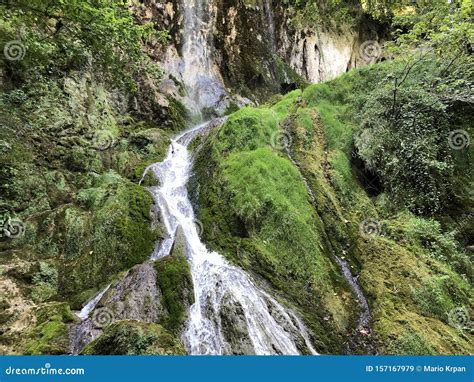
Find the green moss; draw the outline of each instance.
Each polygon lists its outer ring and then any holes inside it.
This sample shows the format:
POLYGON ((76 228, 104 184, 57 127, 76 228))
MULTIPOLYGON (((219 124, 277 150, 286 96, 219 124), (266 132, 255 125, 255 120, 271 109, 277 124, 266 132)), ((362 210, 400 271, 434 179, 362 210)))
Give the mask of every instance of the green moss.
POLYGON ((178 338, 158 324, 140 322, 138 321, 118 321, 107 327, 101 335, 82 350, 81 355, 182 355, 186 354, 184 349, 178 338))
POLYGON ((422 313, 428 316, 433 316, 438 318, 441 320, 446 320, 448 311, 456 307, 446 290, 445 282, 447 278, 445 277, 433 277, 424 282, 420 288, 413 290, 415 300, 419 306, 422 313))
POLYGON ((214 141, 214 146, 216 151, 215 155, 226 155, 232 151, 252 150, 261 146, 270 145, 272 141, 272 136, 277 132, 278 120, 278 114, 268 109, 264 109, 260 110, 248 107, 245 107, 230 116, 224 124, 218 130, 218 134, 214 141))
POLYGON ((421 337, 412 331, 406 330, 400 336, 395 342, 391 345, 390 352, 397 355, 427 355, 434 354, 433 350, 425 340, 421 337))
POLYGON ((275 277, 282 277, 288 279, 294 277, 303 279, 317 288, 325 289, 324 273, 315 271, 324 267, 321 257, 321 243, 308 200, 307 192, 298 173, 289 161, 280 157, 267 148, 261 148, 250 152, 232 153, 223 164, 223 181, 227 183, 227 191, 233 196, 229 204, 232 214, 243 223, 249 236, 258 238, 263 244, 267 244, 264 253, 269 267, 274 267, 275 277), (291 252, 299 254, 296 256, 288 256, 291 252))
POLYGON ((199 218, 207 228, 204 233, 206 243, 245 269, 264 277, 285 297, 298 302, 298 308, 303 310, 306 321, 313 331, 319 348, 331 353, 338 353, 342 345, 342 335, 352 323, 351 296, 330 258, 324 233, 318 217, 314 211, 304 183, 298 171, 284 155, 284 146, 274 144, 275 137, 284 134, 282 126, 289 112, 295 109, 301 92, 295 91, 285 96, 270 108, 255 109, 246 108, 230 116, 228 121, 218 130, 212 133, 197 159, 195 168, 201 181, 199 190, 199 218))
POLYGON ((143 188, 114 175, 100 180, 100 188, 81 196, 89 198, 87 205, 96 207, 89 211, 73 210, 75 214, 74 224, 69 224, 66 239, 66 249, 71 248, 71 255, 64 264, 61 274, 61 293, 71 300, 75 300, 74 295, 86 290, 102 285, 117 273, 145 261, 151 253, 156 237, 156 232, 152 231, 149 209, 153 201, 151 195, 143 188))
POLYGON ((171 125, 175 131, 179 131, 184 129, 186 127, 189 116, 188 112, 184 105, 179 101, 169 96, 167 99, 169 103, 169 107, 167 109, 168 117, 171 125))
POLYGON ((52 303, 40 307, 36 312, 36 325, 29 332, 22 348, 22 353, 34 355, 49 354, 66 354, 68 351, 69 343, 68 324, 75 320, 74 316, 70 310, 68 305, 64 303, 52 303))
POLYGON ((167 312, 166 316, 162 321, 163 326, 172 331, 180 331, 187 318, 188 307, 194 302, 193 286, 189 266, 184 253, 184 241, 178 241, 173 250, 171 255, 156 261, 155 266, 157 273, 157 284, 160 289, 163 296, 162 302, 167 312))
POLYGON ((39 262, 39 271, 33 275, 32 281, 34 286, 33 286, 31 294, 33 301, 37 302, 41 302, 49 300, 52 298, 57 296, 58 292, 58 272, 56 268, 45 262, 39 262))
POLYGON ((419 217, 407 212, 397 213, 396 217, 386 221, 386 233, 393 239, 404 243, 415 250, 422 248, 425 255, 441 261, 449 265, 453 270, 462 275, 468 280, 472 278, 472 260, 461 250, 459 242, 456 240, 454 231, 443 232, 440 222, 433 219, 419 217))

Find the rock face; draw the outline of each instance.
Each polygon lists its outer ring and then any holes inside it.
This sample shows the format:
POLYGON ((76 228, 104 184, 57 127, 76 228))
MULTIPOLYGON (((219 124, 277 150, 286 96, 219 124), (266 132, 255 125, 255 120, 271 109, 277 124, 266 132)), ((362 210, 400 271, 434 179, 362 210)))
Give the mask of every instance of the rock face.
MULTIPOLYGON (((186 259, 186 244, 181 228, 178 228, 174 244, 169 256, 159 259, 155 262, 149 261, 134 267, 117 283, 109 288, 90 315, 84 321, 70 328, 70 335, 71 341, 70 350, 71 354, 77 354, 83 349, 88 354, 139 354, 132 350, 123 349, 116 353, 107 353, 111 345, 119 340, 121 330, 132 330, 130 337, 139 336, 136 331, 165 331, 169 336, 174 335, 174 340, 178 344, 177 336, 186 320, 189 307, 193 302, 193 287, 188 265, 186 259), (114 324, 125 320, 131 320, 132 324, 114 324), (153 324, 159 323, 164 326, 148 326, 144 323, 153 324), (93 353, 100 350, 104 353, 93 353), (128 327, 123 329, 123 325, 128 327)), ((181 354, 182 347, 174 349, 174 341, 169 352, 173 354, 181 354), (178 353, 172 353, 175 349, 178 353)), ((149 350, 154 354, 168 354, 159 351, 149 350)), ((152 341, 154 349, 159 345, 152 341)))
POLYGON ((96 338, 101 334, 103 329, 117 320, 137 320, 150 323, 157 322, 159 318, 163 315, 163 308, 161 304, 161 293, 156 284, 156 271, 151 262, 146 262, 132 268, 123 279, 122 281, 111 287, 104 296, 90 317, 71 329, 71 339, 73 339, 70 350, 74 354, 78 352, 87 344, 96 338))
POLYGON ((319 32, 311 30, 299 31, 293 34, 289 34, 286 29, 282 29, 280 34, 281 44, 281 52, 288 62, 291 68, 312 83, 316 83, 331 79, 343 73, 352 68, 357 66, 355 56, 354 48, 357 44, 358 37, 354 30, 347 28, 344 32, 339 34, 329 31, 323 31, 319 32))
POLYGON ((241 105, 249 102, 234 94, 241 95, 255 101, 265 98, 272 94, 296 88, 301 79, 314 83, 331 79, 352 68, 362 66, 368 63, 359 53, 360 44, 367 40, 379 41, 384 34, 369 20, 359 20, 358 25, 331 27, 319 25, 309 28, 295 28, 291 22, 293 16, 288 9, 269 0, 242 2, 234 0, 190 1, 166 1, 148 0, 143 4, 141 13, 147 15, 144 20, 152 20, 171 32, 171 43, 157 56, 169 77, 195 92, 181 99, 191 109, 216 109, 218 115, 234 103, 241 105), (191 99, 199 100, 198 104, 191 99))

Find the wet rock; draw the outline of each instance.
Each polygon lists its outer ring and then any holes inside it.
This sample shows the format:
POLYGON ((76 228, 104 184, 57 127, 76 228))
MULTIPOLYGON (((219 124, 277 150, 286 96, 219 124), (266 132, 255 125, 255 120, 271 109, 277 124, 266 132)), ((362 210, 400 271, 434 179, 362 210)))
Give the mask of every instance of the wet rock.
POLYGON ((187 257, 186 241, 183 230, 181 226, 180 225, 177 229, 173 246, 170 253, 172 257, 177 257, 181 256, 185 258, 187 257))
POLYGON ((163 296, 162 303, 166 313, 161 317, 159 322, 172 331, 179 332, 182 328, 188 316, 189 308, 194 302, 193 284, 188 262, 186 261, 187 252, 184 234, 181 227, 178 228, 170 255, 160 259, 155 262, 156 276, 157 285, 163 296))
POLYGON ((232 300, 231 296, 225 295, 222 304, 220 311, 220 316, 222 327, 222 332, 226 341, 227 341, 225 352, 226 354, 245 355, 254 354, 253 346, 248 332, 246 320, 242 306, 236 301, 232 300))
POLYGON ((118 320, 137 320, 145 322, 157 322, 164 313, 164 309, 161 301, 162 295, 156 284, 156 271, 151 262, 146 262, 132 268, 123 279, 122 281, 111 287, 88 318, 79 324, 71 328, 70 332, 71 344, 70 350, 74 355, 78 352, 86 345, 99 336, 107 326, 118 320))

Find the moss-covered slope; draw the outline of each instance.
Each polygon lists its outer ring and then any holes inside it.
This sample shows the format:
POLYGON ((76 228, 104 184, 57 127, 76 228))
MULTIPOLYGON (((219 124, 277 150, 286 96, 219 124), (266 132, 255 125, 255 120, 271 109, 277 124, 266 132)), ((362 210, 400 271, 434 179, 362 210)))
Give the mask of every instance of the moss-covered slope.
MULTIPOLYGON (((0 352, 22 352, 16 338, 28 328, 21 323, 29 321, 36 304, 55 301, 67 302, 72 309, 78 309, 102 288, 116 278, 119 273, 147 260, 160 234, 159 229, 152 228, 150 210, 153 200, 150 194, 138 184, 145 167, 163 157, 173 131, 132 117, 123 96, 107 88, 97 80, 78 73, 64 79, 51 80, 43 79, 38 83, 2 93, 0 99, 0 193, 0 216, 2 231, 0 238, 0 285, 3 291, 1 299, 3 306, 1 325, 3 333, 0 345, 0 352), (10 234, 14 223, 20 228, 18 234, 10 234)), ((169 119, 169 125, 179 128, 169 119)))
POLYGON ((204 240, 241 267, 264 278, 286 299, 291 299, 303 313, 315 336, 319 349, 324 352, 341 352, 344 335, 348 330, 357 310, 357 306, 331 258, 321 223, 309 200, 307 191, 298 171, 286 157, 282 145, 285 138, 280 128, 280 124, 296 105, 300 92, 296 91, 289 94, 273 107, 257 109, 245 108, 232 115, 223 126, 212 134, 198 156, 195 167, 196 177, 199 181, 198 192, 199 217, 205 225, 204 240))
POLYGON ((246 108, 234 113, 221 128, 213 132, 198 156, 195 165, 196 175, 192 183, 200 218, 205 226, 204 240, 240 266, 268 281, 279 293, 282 299, 290 300, 301 312, 312 332, 319 352, 340 353, 357 317, 357 304, 333 260, 333 254, 348 259, 368 299, 373 316, 371 340, 376 352, 394 354, 445 354, 472 353, 471 338, 466 322, 460 324, 453 316, 461 310, 468 316, 472 301, 472 287, 467 281, 472 275, 470 260, 462 248, 464 232, 452 233, 462 222, 462 215, 447 208, 436 216, 417 216, 391 198, 391 194, 381 192, 384 180, 367 171, 354 147, 354 135, 358 133, 364 97, 376 88, 381 81, 399 68, 397 63, 374 66, 349 73, 334 81, 311 86, 303 92, 294 91, 275 104, 256 109, 246 108), (290 145, 294 164, 287 157, 284 145, 290 145), (309 196, 301 175, 306 179, 315 201, 309 196), (439 224, 448 221, 450 225, 439 224))

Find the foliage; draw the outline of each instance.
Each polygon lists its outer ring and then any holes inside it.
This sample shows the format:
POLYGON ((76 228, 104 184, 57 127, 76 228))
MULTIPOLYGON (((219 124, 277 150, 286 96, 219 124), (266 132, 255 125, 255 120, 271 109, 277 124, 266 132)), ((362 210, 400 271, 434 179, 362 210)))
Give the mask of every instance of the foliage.
POLYGON ((453 57, 471 54, 474 35, 474 28, 472 23, 473 13, 473 0, 456 0, 452 1, 440 0, 432 0, 428 1, 418 0, 415 6, 397 14, 392 21, 392 25, 394 32, 394 42, 387 44, 394 52, 402 54, 413 47, 427 49, 432 49, 438 54, 445 57, 453 57))
POLYGON ((128 1, 118 0, 69 0, 52 2, 45 0, 2 0, 0 6, 3 17, 0 22, 1 48, 11 41, 20 41, 25 57, 19 61, 2 60, 6 76, 15 82, 38 79, 40 75, 62 75, 70 70, 91 67, 100 73, 103 78, 117 85, 126 85, 132 90, 135 86, 133 80, 137 74, 147 74, 155 77, 159 75, 158 69, 143 51, 143 44, 149 41, 165 42, 167 35, 164 31, 155 32, 153 24, 148 23, 140 25, 135 22, 128 6, 128 1))
POLYGON ((473 62, 461 74, 449 61, 423 55, 419 58, 414 56, 405 66, 400 66, 386 76, 379 87, 365 97, 360 119, 360 129, 355 137, 355 146, 368 169, 379 176, 396 204, 402 205, 419 214, 433 214, 447 207, 455 192, 453 148, 449 145, 449 132, 454 130, 451 115, 455 113, 457 102, 470 103, 463 95, 468 93, 472 81, 469 77, 473 62), (452 78, 461 75, 456 85, 451 84, 452 78))
POLYGON ((472 278, 472 263, 468 256, 461 248, 460 244, 456 238, 456 231, 443 231, 441 225, 437 220, 420 217, 415 216, 409 213, 399 213, 396 218, 386 222, 385 227, 386 234, 392 239, 405 244, 414 248, 421 247, 425 249, 428 256, 451 265, 454 270, 467 279, 472 278))
POLYGON ((35 302, 40 302, 45 301, 51 298, 56 296, 58 292, 58 274, 57 269, 45 262, 39 262, 39 271, 33 276, 32 281, 34 286, 32 292, 32 297, 35 302))
POLYGON ((339 22, 345 24, 354 22, 358 12, 360 12, 360 1, 350 0, 331 0, 323 2, 312 0, 282 0, 283 4, 288 7, 293 14, 292 21, 294 26, 299 28, 313 24, 318 24, 322 22, 325 22, 331 25, 337 25, 339 22))
POLYGON ((112 324, 105 329, 103 334, 97 338, 83 349, 81 354, 86 355, 152 355, 184 355, 185 353, 182 345, 178 339, 160 325, 135 321, 119 321, 112 324))
POLYGON ((288 7, 290 11, 293 15, 292 19, 293 23, 296 27, 302 27, 320 24, 322 22, 331 26, 355 24, 357 20, 364 14, 368 15, 374 19, 382 22, 386 22, 391 20, 395 14, 404 13, 408 10, 417 9, 418 7, 417 3, 424 4, 425 0, 329 0, 325 1, 311 0, 282 0, 281 2, 288 7))

